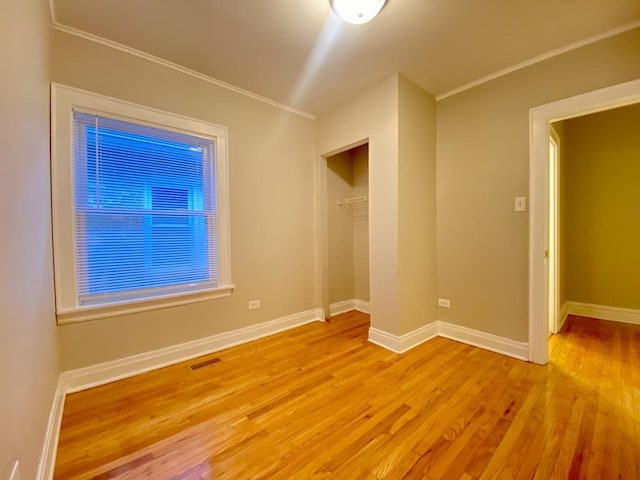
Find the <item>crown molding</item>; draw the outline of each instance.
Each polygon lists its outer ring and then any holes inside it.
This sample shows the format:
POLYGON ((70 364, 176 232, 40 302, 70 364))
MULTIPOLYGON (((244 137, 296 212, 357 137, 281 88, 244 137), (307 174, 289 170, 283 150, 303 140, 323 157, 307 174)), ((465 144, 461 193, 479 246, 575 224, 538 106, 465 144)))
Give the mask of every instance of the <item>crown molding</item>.
MULTIPOLYGON (((286 111, 313 120, 317 119, 314 115, 230 84, 178 64, 130 47, 78 29, 61 24, 56 19, 54 0, 49 0, 49 4, 52 26, 56 30, 119 50, 191 76, 286 111)), ((522 69, 588 45, 640 27, 640 19, 569 44, 492 73, 435 96, 436 101, 442 100, 522 69)))
POLYGON ((58 23, 56 19, 54 0, 48 0, 49 10, 52 25, 57 25, 58 23))
POLYGON ((449 91, 435 96, 436 101, 442 100, 496 79, 541 62, 591 44, 634 29, 640 27, 640 20, 638 20, 600 33, 584 39, 545 53, 482 77, 449 91))
POLYGON ((316 119, 315 115, 295 108, 222 81, 178 64, 136 49, 75 28, 57 23, 55 19, 55 12, 53 4, 53 0, 49 0, 52 23, 53 28, 58 31, 72 35, 143 59, 160 65, 217 86, 231 91, 277 108, 312 120, 316 119))

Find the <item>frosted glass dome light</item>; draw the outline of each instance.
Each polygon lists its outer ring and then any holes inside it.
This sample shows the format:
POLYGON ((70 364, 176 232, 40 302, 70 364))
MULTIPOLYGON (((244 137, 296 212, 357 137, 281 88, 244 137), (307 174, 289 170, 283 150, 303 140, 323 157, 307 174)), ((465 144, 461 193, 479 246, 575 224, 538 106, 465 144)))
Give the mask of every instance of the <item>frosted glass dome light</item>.
POLYGON ((335 13, 348 23, 357 24, 362 24, 371 21, 380 11, 387 0, 329 0, 331 6, 335 13))

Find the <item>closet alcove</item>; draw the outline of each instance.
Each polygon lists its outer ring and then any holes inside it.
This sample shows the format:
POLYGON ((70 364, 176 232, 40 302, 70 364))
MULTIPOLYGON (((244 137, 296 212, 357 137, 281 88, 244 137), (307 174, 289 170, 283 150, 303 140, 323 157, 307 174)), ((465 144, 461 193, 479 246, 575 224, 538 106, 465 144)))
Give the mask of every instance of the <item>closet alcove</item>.
POLYGON ((329 302, 331 315, 355 308, 361 310, 368 311, 369 299, 369 155, 368 143, 346 151, 327 157, 327 203, 329 302))

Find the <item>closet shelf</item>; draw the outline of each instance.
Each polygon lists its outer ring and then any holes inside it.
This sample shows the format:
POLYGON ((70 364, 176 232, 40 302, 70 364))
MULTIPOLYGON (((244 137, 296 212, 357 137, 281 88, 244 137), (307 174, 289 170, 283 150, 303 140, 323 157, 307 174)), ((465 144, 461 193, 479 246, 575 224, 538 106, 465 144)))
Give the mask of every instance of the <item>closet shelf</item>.
POLYGON ((342 206, 359 204, 368 202, 369 197, 367 196, 357 196, 359 197, 355 197, 341 200, 337 202, 338 206, 342 206))

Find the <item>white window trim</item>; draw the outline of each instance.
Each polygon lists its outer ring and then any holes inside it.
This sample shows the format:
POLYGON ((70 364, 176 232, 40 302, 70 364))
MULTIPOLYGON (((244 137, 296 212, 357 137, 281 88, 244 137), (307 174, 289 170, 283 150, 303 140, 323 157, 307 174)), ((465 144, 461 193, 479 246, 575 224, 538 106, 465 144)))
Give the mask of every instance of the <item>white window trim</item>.
POLYGON ((229 198, 227 152, 227 131, 226 127, 104 96, 60 84, 51 83, 51 126, 52 158, 51 167, 52 189, 52 216, 54 263, 54 282, 56 294, 56 316, 59 324, 79 322, 175 306, 229 296, 235 288, 231 281, 230 257, 229 198), (191 292, 177 293, 118 303, 84 306, 78 304, 75 256, 75 233, 72 148, 73 142, 73 108, 94 111, 127 121, 147 124, 165 129, 172 129, 178 132, 216 138, 215 178, 218 231, 218 287, 191 292))

